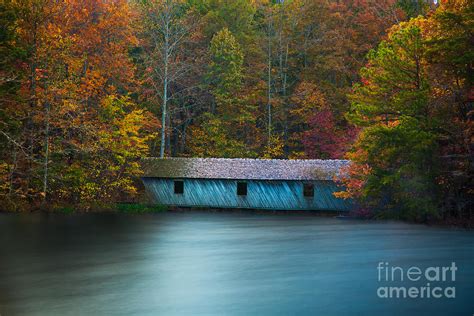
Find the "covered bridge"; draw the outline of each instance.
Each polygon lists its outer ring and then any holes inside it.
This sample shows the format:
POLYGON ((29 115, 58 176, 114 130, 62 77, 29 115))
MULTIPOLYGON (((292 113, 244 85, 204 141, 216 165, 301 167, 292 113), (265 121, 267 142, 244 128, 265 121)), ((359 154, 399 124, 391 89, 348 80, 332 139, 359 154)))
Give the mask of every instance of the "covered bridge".
POLYGON ((146 190, 156 203, 173 206, 187 207, 234 208, 282 210, 315 210, 348 211, 351 202, 334 197, 333 193, 341 190, 334 181, 334 177, 339 176, 340 168, 350 163, 346 160, 292 160, 270 159, 236 159, 214 158, 146 158, 141 162, 145 173, 142 177, 146 190))

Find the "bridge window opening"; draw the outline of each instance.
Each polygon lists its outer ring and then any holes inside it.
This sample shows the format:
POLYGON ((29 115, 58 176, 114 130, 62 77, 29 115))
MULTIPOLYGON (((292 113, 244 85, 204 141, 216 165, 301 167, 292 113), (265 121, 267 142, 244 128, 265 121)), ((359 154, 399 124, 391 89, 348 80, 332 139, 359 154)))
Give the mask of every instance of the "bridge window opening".
POLYGON ((184 192, 184 181, 180 180, 176 180, 175 182, 174 180, 174 193, 177 194, 183 194, 184 192))
POLYGON ((245 182, 238 182, 237 185, 237 195, 240 196, 246 196, 247 194, 247 183, 245 182))
POLYGON ((303 183, 303 193, 304 197, 314 197, 314 184, 309 183, 305 183, 304 185, 303 183))

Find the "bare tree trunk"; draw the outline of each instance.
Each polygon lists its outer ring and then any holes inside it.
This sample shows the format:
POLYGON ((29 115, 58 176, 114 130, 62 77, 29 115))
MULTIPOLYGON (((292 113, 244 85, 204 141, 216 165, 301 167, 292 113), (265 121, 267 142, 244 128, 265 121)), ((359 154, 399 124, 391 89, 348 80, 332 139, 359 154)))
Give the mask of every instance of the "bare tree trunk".
MULTIPOLYGON (((30 98, 29 102, 30 106, 30 111, 28 111, 28 116, 26 120, 26 126, 27 140, 25 140, 27 143, 27 150, 30 157, 34 156, 33 152, 34 144, 34 133, 32 113, 36 110, 37 106, 37 97, 36 92, 37 88, 36 75, 36 69, 38 65, 37 49, 38 45, 38 41, 37 34, 38 24, 36 20, 34 20, 32 30, 33 35, 32 50, 31 54, 32 58, 30 64, 30 98)), ((33 162, 30 160, 28 160, 28 168, 29 170, 26 175, 26 191, 28 192, 30 188, 31 182, 31 178, 33 174, 33 162)))
POLYGON ((167 76, 167 64, 165 67, 165 75, 163 91, 163 96, 162 113, 162 117, 161 121, 162 125, 161 130, 161 137, 160 154, 160 158, 164 158, 165 146, 166 146, 165 141, 166 127, 167 107, 167 91, 168 87, 167 76))
POLYGON ((162 118, 161 137, 160 158, 164 158, 165 149, 166 145, 165 141, 167 114, 168 92, 168 80, 169 80, 168 76, 169 68, 168 70, 169 64, 169 38, 170 34, 169 23, 169 16, 170 15, 166 14, 164 38, 164 64, 163 87, 163 93, 162 114, 162 118))
POLYGON ((267 125, 268 133, 268 142, 270 142, 272 130, 272 116, 271 95, 271 69, 272 65, 271 60, 271 30, 272 26, 271 19, 271 13, 272 15, 271 11, 270 14, 268 24, 268 42, 267 53, 268 63, 267 84, 267 105, 268 123, 267 121, 268 127, 267 125))
POLYGON ((284 65, 285 69, 283 77, 283 88, 282 86, 283 92, 282 90, 284 101, 284 136, 283 134, 284 142, 284 150, 286 155, 288 156, 289 152, 288 139, 289 122, 288 124, 289 116, 289 112, 287 98, 287 85, 288 63, 289 43, 287 40, 286 48, 284 65))
POLYGON ((169 111, 166 120, 167 120, 168 132, 166 135, 166 146, 165 146, 168 150, 168 154, 172 156, 174 156, 174 153, 171 146, 171 139, 174 133, 174 129, 172 125, 171 124, 171 116, 169 111))
POLYGON ((161 105, 161 134, 159 138, 160 144, 159 154, 160 158, 164 158, 166 153, 170 153, 170 144, 167 140, 167 133, 170 134, 170 124, 174 118, 171 114, 170 102, 180 91, 176 92, 174 89, 171 94, 171 87, 175 87, 176 81, 186 74, 181 56, 184 42, 197 22, 187 14, 183 15, 185 9, 185 4, 179 0, 162 0, 158 1, 146 1, 142 3, 143 7, 145 20, 144 24, 146 27, 143 34, 147 39, 151 40, 150 45, 145 52, 145 58, 152 72, 150 80, 154 90, 154 102, 161 105))
POLYGON ((187 139, 187 134, 188 120, 186 120, 183 127, 182 131, 181 148, 181 153, 184 153, 186 151, 187 139))
POLYGON ((10 171, 9 180, 9 196, 11 196, 13 192, 13 181, 14 175, 17 165, 17 148, 15 144, 12 144, 13 152, 13 162, 12 167, 10 171))
POLYGON ((48 175, 49 153, 49 141, 50 119, 50 105, 48 101, 46 104, 46 110, 45 117, 46 121, 45 132, 45 151, 44 164, 43 185, 43 202, 47 201, 46 200, 48 187, 48 175))
POLYGON ((284 16, 283 17, 284 8, 283 3, 279 8, 280 14, 279 19, 280 17, 279 34, 278 44, 279 56, 279 80, 281 85, 279 91, 281 93, 282 93, 284 88, 283 85, 284 70, 283 68, 284 66, 283 61, 284 63, 283 54, 283 36, 284 16))

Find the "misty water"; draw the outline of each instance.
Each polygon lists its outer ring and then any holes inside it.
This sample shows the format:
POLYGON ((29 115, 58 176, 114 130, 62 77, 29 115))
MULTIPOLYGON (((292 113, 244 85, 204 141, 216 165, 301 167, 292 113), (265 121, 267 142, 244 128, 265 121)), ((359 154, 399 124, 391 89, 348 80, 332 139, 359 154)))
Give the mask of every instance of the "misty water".
MULTIPOLYGON (((15 214, 0 214, 0 315, 7 315, 284 315, 354 315, 458 315, 472 315, 474 311, 474 233, 469 231, 393 222, 349 220, 302 215, 283 215, 240 213, 185 212, 142 215, 98 214, 69 215, 15 214), (390 284, 378 281, 378 262, 406 268, 412 267, 449 266, 454 261, 458 269, 455 281, 432 282, 431 286, 455 287, 456 298, 378 298, 377 288, 390 284)), ((397 285, 422 286, 427 283, 404 281, 397 285)))

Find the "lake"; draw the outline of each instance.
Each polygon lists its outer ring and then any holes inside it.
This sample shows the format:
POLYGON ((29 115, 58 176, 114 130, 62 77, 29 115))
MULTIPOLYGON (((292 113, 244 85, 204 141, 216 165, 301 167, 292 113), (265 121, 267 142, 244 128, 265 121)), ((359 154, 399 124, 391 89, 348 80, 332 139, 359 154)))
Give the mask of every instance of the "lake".
POLYGON ((47 215, 41 214, 0 214, 0 315, 272 315, 474 315, 474 232, 462 230, 384 221, 345 220, 307 215, 191 212, 138 215, 110 214, 47 215), (453 261, 456 267, 455 280, 451 280, 452 270, 447 271, 448 280, 428 282, 430 287, 455 288, 455 298, 412 298, 380 297, 379 288, 388 286, 427 287, 426 279, 418 281, 379 279, 389 267, 395 266, 404 271, 412 267, 425 271, 430 268, 451 266, 453 261))

